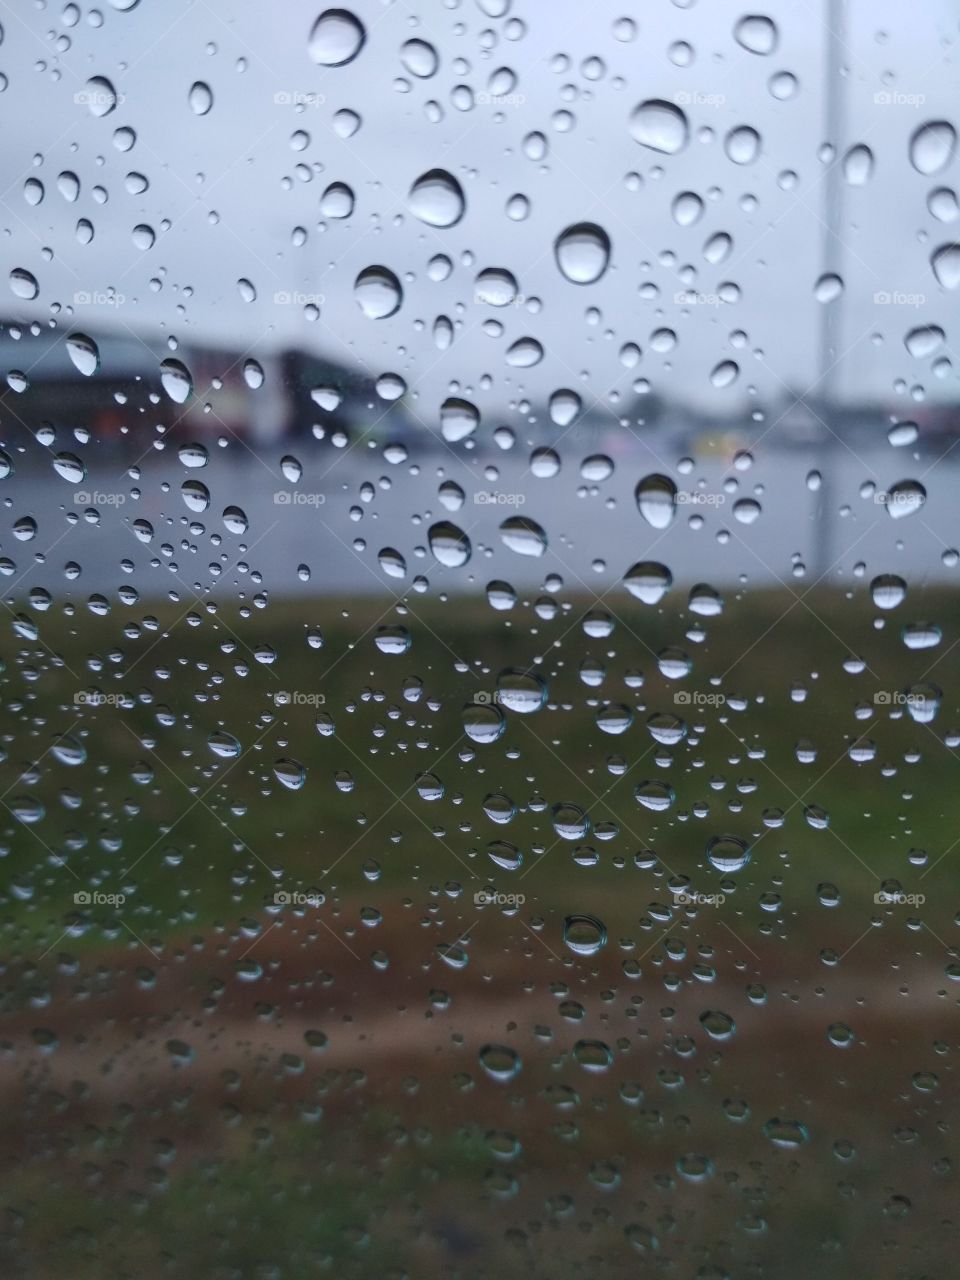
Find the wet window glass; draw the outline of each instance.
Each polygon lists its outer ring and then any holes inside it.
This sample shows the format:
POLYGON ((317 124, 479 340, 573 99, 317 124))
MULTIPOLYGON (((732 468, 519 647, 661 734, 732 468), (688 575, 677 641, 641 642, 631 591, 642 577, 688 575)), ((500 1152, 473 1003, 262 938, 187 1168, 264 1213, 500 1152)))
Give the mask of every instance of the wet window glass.
POLYGON ((960 18, 949 0, 775 0, 755 11, 728 0, 350 0, 346 7, 244 0, 31 0, 0 11, 0 291, 0 893, 3 1141, 2 1273, 18 1280, 304 1280, 526 1280, 667 1276, 685 1280, 939 1280, 954 1274, 958 936, 960 452, 957 76, 960 18))

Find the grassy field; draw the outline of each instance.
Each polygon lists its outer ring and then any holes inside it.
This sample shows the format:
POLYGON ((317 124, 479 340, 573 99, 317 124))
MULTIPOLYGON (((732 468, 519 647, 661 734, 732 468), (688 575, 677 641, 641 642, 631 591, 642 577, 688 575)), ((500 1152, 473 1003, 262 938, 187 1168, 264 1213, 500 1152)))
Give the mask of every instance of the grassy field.
POLYGON ((2 1255, 10 1276, 265 1277, 597 1277, 646 1274, 906 1277, 947 1274, 955 1188, 944 1102, 956 1049, 957 754, 943 739, 959 725, 957 600, 950 592, 914 592, 894 614, 881 615, 859 594, 819 591, 801 603, 781 591, 730 598, 716 619, 610 595, 611 635, 585 636, 581 600, 546 622, 523 605, 505 616, 474 602, 329 601, 181 614, 154 604, 107 617, 32 614, 38 636, 8 627, 3 649, 5 854, 2 1091, 4 1136, 2 1255), (506 710, 503 736, 484 746, 463 733, 463 706, 495 691, 505 669, 537 673, 548 686, 544 708, 529 716, 506 710), (933 680, 945 696, 929 725, 873 698, 933 680), (581 912, 603 921, 609 941, 596 955, 577 955, 564 944, 564 918, 581 912), (704 856, 715 834, 737 835, 754 850, 743 871, 724 877, 704 856), (480 1060, 487 1043, 510 1046, 523 1068, 510 1080, 493 1079, 480 1060), (554 805, 579 805, 594 828, 575 841, 557 836, 554 805), (900 628, 922 618, 942 627, 940 647, 910 652, 900 628), (671 747, 654 742, 646 721, 661 713, 683 717, 687 736, 671 747), (635 718, 622 736, 601 732, 596 713, 608 703, 625 703, 635 718), (676 795, 661 813, 636 802, 636 787, 659 779, 676 795), (388 656, 375 643, 378 626, 407 627, 410 649, 388 656), (873 896, 888 877, 924 904, 881 907, 873 896), (723 904, 677 909, 670 889, 725 895, 723 904), (680 682, 660 671, 666 648, 687 654, 692 673, 680 682), (487 846, 501 839, 524 855, 516 871, 494 865, 487 846), (717 1040, 699 1020, 711 1008, 730 1014, 737 1030, 717 1040), (475 891, 523 894, 519 909, 476 906, 475 891), (518 807, 511 823, 493 823, 483 803, 499 793, 518 807), (130 695, 131 706, 78 704, 81 690, 130 695), (278 760, 303 766, 306 782, 293 791, 276 779, 278 760), (317 894, 305 905, 275 906, 276 892, 317 894), (235 759, 210 749, 224 732, 241 744, 235 759), (849 747, 869 739, 876 754, 856 764, 849 747), (123 901, 77 903, 76 893, 123 895, 123 901), (713 700, 678 704, 678 690, 713 700))

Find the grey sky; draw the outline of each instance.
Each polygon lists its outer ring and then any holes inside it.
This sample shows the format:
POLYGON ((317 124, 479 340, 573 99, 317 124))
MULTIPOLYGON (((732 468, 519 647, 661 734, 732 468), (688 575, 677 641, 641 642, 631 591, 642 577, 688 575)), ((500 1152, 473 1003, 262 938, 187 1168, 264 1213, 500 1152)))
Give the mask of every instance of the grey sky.
MULTIPOLYGON (((417 412, 429 421, 453 387, 492 415, 563 386, 577 386, 588 403, 643 376, 662 395, 735 407, 754 385, 767 400, 816 378, 824 189, 824 4, 798 0, 761 6, 778 25, 778 46, 769 57, 748 53, 732 37, 744 7, 724 0, 686 4, 514 0, 505 18, 488 17, 477 1, 349 5, 367 26, 367 43, 353 63, 327 70, 308 57, 309 31, 325 4, 293 2, 268 10, 254 0, 143 0, 127 13, 104 0, 100 27, 59 1, 40 8, 3 6, 0 67, 9 79, 2 136, 5 315, 42 319, 58 308, 65 328, 124 327, 263 352, 294 341, 343 359, 351 350, 375 372, 401 372, 413 390, 417 412), (585 220, 602 224, 614 245, 609 270, 595 285, 572 285, 557 271, 552 242, 564 226, 585 220), (691 125, 690 144, 678 155, 659 155, 632 139, 628 118, 639 101, 680 96, 691 125), (467 213, 455 227, 430 229, 407 211, 406 195, 414 178, 437 166, 453 172, 466 193, 467 213), (372 263, 386 265, 404 280, 404 305, 389 320, 367 320, 353 298, 353 279, 372 263), (539 311, 474 302, 474 275, 489 266, 508 267, 539 311), (482 93, 497 67, 511 68, 524 101, 459 111, 451 99, 456 85, 482 93), (441 65, 429 80, 406 74, 399 50, 413 37, 435 45, 441 65), (756 163, 737 166, 725 154, 724 137, 741 124, 758 129, 764 145, 756 163), (357 203, 349 219, 324 218, 319 197, 336 180, 352 187, 357 203), (82 98, 93 76, 108 77, 122 98, 115 110, 97 118, 82 98), (540 340, 547 355, 534 369, 510 368, 504 352, 524 335, 540 340), (699 194, 706 208, 695 226, 677 226, 670 205, 684 190, 699 194), (13 267, 32 271, 41 286, 35 303, 16 297, 5 281, 13 267), (705 262, 702 245, 718 231, 733 236, 734 252, 720 267, 705 262), (320 321, 309 323, 298 303, 274 302, 277 293, 324 296, 320 321), (742 367, 735 387, 713 390, 709 371, 730 358, 742 367), (338 138, 331 121, 343 108, 359 112, 364 124, 352 139, 338 138), (194 115, 187 99, 195 81, 208 82, 215 100, 207 116, 194 115), (451 349, 438 352, 430 331, 441 313, 458 326, 451 349), (796 96, 780 102, 769 92, 770 77, 786 70, 799 81, 796 96), (522 139, 534 129, 546 134, 550 150, 541 162, 523 155, 522 139), (445 283, 429 280, 426 265, 438 252, 451 256, 456 268, 445 283), (73 305, 75 296, 114 289, 121 306, 73 305), (504 210, 514 192, 531 200, 530 218, 515 223, 504 210), (61 171, 76 172, 82 189, 72 204, 57 189, 61 171), (651 350, 650 334, 668 327, 679 339, 670 353, 651 350), (615 39, 614 22, 633 14, 639 30, 631 43, 615 39), (640 365, 627 371, 617 354, 630 341, 644 349, 640 365), (667 51, 679 40, 692 46, 692 64, 677 67, 667 51), (46 197, 34 208, 23 196, 28 177, 42 181, 46 197), (152 249, 136 248, 131 232, 140 223, 157 233, 152 249), (123 125, 137 130, 136 145, 121 153, 112 136, 123 125), (714 305, 722 283, 739 286, 738 302, 714 305), (245 304, 236 285, 241 276, 255 283, 258 300, 245 304), (93 242, 79 244, 75 226, 82 217, 94 224, 93 242), (126 189, 130 172, 149 179, 145 193, 126 189), (322 94, 323 103, 298 108, 288 100, 322 94), (303 151, 290 146, 297 129, 311 135, 303 151), (690 289, 706 299, 687 306, 676 296, 690 289), (572 130, 558 131, 558 111, 572 113, 572 130), (500 320, 504 335, 492 338, 480 326, 500 320), (603 60, 601 79, 589 78, 591 56, 603 60), (430 121, 425 103, 439 102, 443 119, 430 121), (297 225, 308 230, 304 246, 291 243, 297 225)), ((875 173, 864 187, 845 186, 839 389, 911 411, 910 388, 952 397, 956 371, 939 378, 904 349, 903 335, 917 324, 936 324, 956 340, 956 297, 936 283, 929 253, 956 233, 926 209, 930 190, 955 184, 957 158, 942 172, 923 177, 908 162, 908 138, 925 121, 952 117, 956 98, 957 12, 949 0, 925 0, 922 26, 901 3, 856 0, 848 5, 845 148, 863 142, 875 153, 875 173), (877 292, 923 297, 923 303, 875 304, 877 292)))

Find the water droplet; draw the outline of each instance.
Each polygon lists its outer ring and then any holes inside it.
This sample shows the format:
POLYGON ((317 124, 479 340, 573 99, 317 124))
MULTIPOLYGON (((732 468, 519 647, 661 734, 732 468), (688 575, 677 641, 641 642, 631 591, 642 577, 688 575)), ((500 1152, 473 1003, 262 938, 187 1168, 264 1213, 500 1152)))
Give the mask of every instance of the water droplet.
POLYGON ((354 191, 344 182, 333 182, 325 190, 320 201, 320 210, 324 216, 336 219, 342 219, 350 217, 353 212, 355 203, 354 191))
POLYGON ((190 108, 196 116, 204 116, 209 113, 213 105, 213 94, 208 84, 202 81, 195 81, 189 91, 188 100, 190 108))
POLYGON ((547 685, 538 675, 516 669, 509 668, 501 672, 497 679, 498 701, 500 706, 517 713, 527 715, 537 712, 544 706, 547 696, 547 685))
POLYGON ((547 547, 547 535, 541 526, 531 519, 524 517, 517 516, 506 519, 500 526, 500 533, 504 545, 518 554, 535 557, 543 555, 547 547))
POLYGON ((724 145, 726 155, 733 162, 741 166, 751 164, 759 157, 761 142, 760 135, 756 130, 748 126, 738 126, 727 134, 724 145))
POLYGON ((938 172, 947 166, 952 159, 956 144, 956 132, 953 126, 945 121, 932 121, 920 126, 912 135, 909 146, 909 155, 912 166, 921 174, 928 175, 938 172))
POLYGON ((431 552, 439 564, 454 568, 463 566, 469 561, 472 551, 470 540, 464 532, 454 524, 444 521, 432 525, 427 533, 431 552))
POLYGON ((689 136, 689 126, 685 114, 676 106, 663 100, 650 99, 635 107, 630 119, 630 132, 635 141, 653 150, 666 154, 675 154, 686 146, 689 136))
POLYGON ((570 950, 579 955, 586 956, 594 955, 604 947, 607 941, 607 931, 605 925, 596 917, 586 914, 574 914, 566 917, 563 926, 563 941, 570 950))
POLYGON ((746 15, 738 21, 734 29, 734 36, 738 44, 747 51, 759 56, 766 56, 771 54, 777 49, 778 33, 776 25, 769 17, 762 15, 746 15))
POLYGON ((716 869, 725 873, 740 872, 751 860, 751 852, 746 842, 735 836, 729 835, 719 835, 711 838, 708 842, 706 850, 707 858, 716 869))
POLYGON ((86 82, 85 97, 89 111, 96 117, 103 117, 111 113, 117 107, 117 96, 113 85, 107 78, 98 76, 90 79, 86 82))
POLYGON ((73 364, 81 374, 88 377, 96 374, 100 366, 100 353, 96 342, 87 335, 80 333, 73 333, 67 337, 66 342, 67 351, 73 364))
POLYGON ((531 337, 524 337, 513 343, 506 351, 505 358, 508 365, 515 368, 528 368, 533 367, 540 363, 543 358, 544 353, 542 345, 535 339, 531 337))
POLYGON ((508 270, 501 268, 488 268, 478 274, 475 284, 475 300, 495 307, 503 307, 513 303, 517 296, 518 287, 515 278, 508 270))
POLYGON ((404 67, 410 74, 420 78, 430 78, 436 73, 439 63, 439 59, 435 49, 429 42, 419 39, 411 39, 404 43, 400 50, 401 61, 404 67))
POLYGON ((39 285, 34 275, 25 269, 21 268, 15 268, 10 271, 9 279, 11 290, 16 296, 28 301, 37 298, 39 290, 39 285))
POLYGON ((646 605, 657 605, 673 584, 672 572, 664 565, 656 562, 644 561, 636 563, 625 575, 624 584, 630 593, 646 605))
POLYGON ((892 486, 887 494, 886 509, 891 518, 896 519, 904 518, 915 513, 922 507, 926 500, 926 490, 920 482, 913 480, 903 480, 892 486))
POLYGON ((635 498, 639 512, 645 521, 654 529, 663 530, 669 527, 675 517, 676 509, 677 487, 670 478, 660 474, 651 474, 642 479, 636 486, 635 498))
POLYGON ((867 145, 859 144, 850 148, 844 156, 843 165, 843 175, 848 184, 852 186, 865 186, 872 176, 874 161, 873 153, 867 145))
POLYGON ((441 169, 432 169, 416 180, 410 190, 408 201, 411 212, 424 223, 437 228, 448 228, 460 222, 465 210, 465 198, 459 183, 449 172, 441 169))
POLYGON ((317 18, 310 35, 308 49, 310 57, 318 64, 329 67, 338 67, 346 65, 358 55, 363 46, 366 36, 364 25, 353 13, 341 8, 327 9, 317 18))
POLYGON ((584 222, 569 226, 557 237, 554 247, 555 256, 560 271, 569 282, 582 285, 594 283, 604 275, 608 267, 611 249, 611 243, 605 230, 597 224, 584 222))
POLYGON ((306 780, 306 769, 301 763, 292 759, 281 758, 274 763, 273 770, 276 778, 286 788, 292 790, 298 790, 302 788, 306 780))
POLYGON ((940 246, 933 254, 931 258, 931 266, 938 283, 950 291, 960 287, 960 243, 951 243, 940 246))
POLYGON ((498 707, 488 702, 470 702, 463 707, 463 723, 465 732, 471 739, 479 744, 488 745, 499 739, 506 727, 505 717, 498 707))
POLYGON ((400 309, 403 299, 403 292, 397 276, 385 266, 375 265, 364 269, 357 277, 354 284, 354 294, 357 302, 363 312, 368 318, 376 320, 390 317, 400 309))
POLYGON ((941 344, 944 340, 945 336, 943 329, 934 325, 916 327, 907 333, 904 340, 906 348, 911 356, 918 359, 924 359, 930 356, 941 344))
POLYGON ((890 610, 900 605, 906 597, 907 589, 907 584, 901 577, 891 574, 883 574, 874 578, 870 586, 873 602, 876 607, 885 610, 890 610))
POLYGON ((223 758, 230 759, 238 757, 241 752, 241 744, 234 736, 222 730, 218 730, 211 733, 208 738, 208 745, 213 753, 223 758))
POLYGON ((709 1010, 702 1013, 699 1018, 700 1024, 711 1038, 718 1040, 727 1040, 732 1038, 736 1031, 736 1025, 734 1019, 727 1013, 717 1010, 709 1010))
POLYGON ((58 453, 53 459, 53 466, 56 473, 70 483, 77 484, 84 480, 86 473, 85 465, 78 457, 69 453, 58 453))
POLYGON ((479 1052, 479 1060, 485 1072, 491 1079, 504 1083, 516 1078, 522 1068, 522 1062, 519 1055, 511 1047, 495 1044, 485 1044, 479 1052))
POLYGON ((841 276, 831 273, 820 276, 816 283, 814 293, 817 301, 824 304, 829 303, 840 297, 843 292, 844 284, 841 276))

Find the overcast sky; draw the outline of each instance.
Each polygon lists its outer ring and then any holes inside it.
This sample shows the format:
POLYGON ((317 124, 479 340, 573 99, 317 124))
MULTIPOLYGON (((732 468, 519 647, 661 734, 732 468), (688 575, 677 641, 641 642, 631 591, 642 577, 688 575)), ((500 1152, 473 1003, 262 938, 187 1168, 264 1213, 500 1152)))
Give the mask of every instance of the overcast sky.
POLYGON ((861 187, 842 183, 842 299, 825 305, 813 297, 823 265, 826 4, 796 0, 761 7, 777 24, 776 48, 766 56, 748 52, 733 37, 743 7, 723 0, 626 2, 622 0, 476 0, 349 4, 367 29, 364 47, 347 66, 322 68, 309 56, 310 31, 325 5, 292 0, 270 7, 257 0, 138 0, 103 0, 100 26, 89 8, 56 3, 2 8, 3 206, 5 268, 30 271, 40 284, 36 301, 25 301, 6 284, 5 315, 23 319, 57 314, 66 328, 122 327, 263 352, 292 341, 404 376, 427 420, 453 388, 493 414, 562 386, 577 386, 589 403, 644 377, 661 395, 731 406, 816 382, 823 306, 839 308, 839 390, 909 409, 912 388, 954 396, 955 372, 930 368, 957 340, 956 292, 946 292, 931 273, 930 253, 957 233, 927 210, 929 192, 955 184, 958 159, 932 175, 919 174, 908 161, 909 137, 926 121, 953 118, 956 101, 957 9, 952 0, 924 0, 922 10, 889 0, 847 3, 842 149, 867 144, 876 158, 872 177, 861 187), (609 269, 593 284, 573 285, 558 270, 552 243, 565 226, 584 221, 601 224, 613 244, 609 269), (452 172, 466 193, 466 213, 454 227, 430 228, 408 210, 411 182, 434 167, 452 172), (629 117, 639 102, 657 98, 684 104, 690 140, 678 154, 662 155, 634 140, 629 117), (386 265, 403 281, 404 303, 390 319, 369 320, 354 299, 354 278, 370 265, 386 265), (509 269, 529 303, 498 308, 474 300, 475 275, 488 266, 509 269), (458 107, 467 87, 480 96, 502 66, 515 73, 514 101, 458 107), (729 130, 746 125, 758 130, 763 146, 753 164, 735 164, 724 152, 729 130), (422 79, 405 70, 401 46, 411 39, 428 41, 439 56, 436 74, 422 79), (903 335, 923 323, 942 326, 947 341, 931 359, 909 356, 903 335), (325 217, 320 197, 334 181, 351 187, 356 203, 349 218, 325 217), (505 351, 528 335, 546 348, 536 368, 510 367, 505 351), (678 226, 670 209, 683 191, 698 194, 705 208, 694 225, 678 226), (703 244, 721 231, 734 238, 728 261, 711 266, 703 244), (710 370, 732 359, 742 368, 733 387, 711 388, 710 370), (432 332, 438 314, 458 327, 450 350, 438 351, 432 332), (204 116, 190 108, 190 88, 198 80, 212 89, 213 105, 204 116), (276 302, 276 294, 323 296, 319 321, 307 321, 300 299, 276 302), (363 118, 353 138, 338 137, 333 117, 347 109, 363 118), (120 96, 116 109, 99 116, 103 90, 89 78, 106 77, 120 96), (455 263, 449 280, 431 280, 427 263, 441 253, 455 263), (769 85, 783 71, 796 77, 796 94, 780 101, 769 85), (522 140, 536 130, 548 139, 545 158, 529 159, 522 140), (506 202, 518 192, 531 202, 525 222, 507 217, 506 202), (57 187, 65 170, 79 177, 80 195, 70 202, 57 187), (627 370, 617 355, 627 342, 643 348, 639 365, 627 370), (657 350, 650 334, 667 328, 678 336, 674 350, 657 350), (617 39, 616 20, 634 14, 634 39, 617 39), (124 127, 137 133, 132 149, 120 151, 113 136, 124 127), (44 199, 32 206, 24 188, 29 178, 43 183, 44 199), (240 277, 254 282, 256 302, 241 300, 240 277), (93 225, 92 243, 77 239, 81 218, 93 225), (122 305, 95 305, 111 289, 122 305), (691 288, 699 297, 692 306, 676 296, 691 288))

